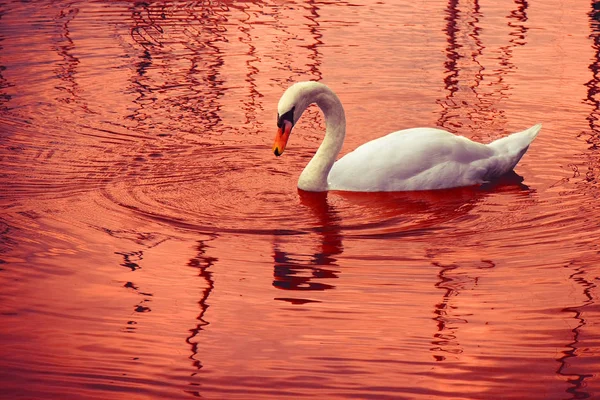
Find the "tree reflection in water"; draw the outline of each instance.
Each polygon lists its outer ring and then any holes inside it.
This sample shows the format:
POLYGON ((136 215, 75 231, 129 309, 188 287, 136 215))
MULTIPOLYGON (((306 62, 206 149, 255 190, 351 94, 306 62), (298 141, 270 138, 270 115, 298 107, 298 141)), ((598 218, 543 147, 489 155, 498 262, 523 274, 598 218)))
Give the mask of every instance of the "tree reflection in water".
MULTIPOLYGON (((566 350, 562 350, 562 356, 556 360, 560 363, 557 374, 567 378, 567 382, 571 385, 565 390, 574 399, 581 399, 590 398, 591 396, 585 389, 585 379, 593 378, 594 374, 577 372, 578 369, 576 364, 577 358, 581 356, 584 351, 585 345, 581 344, 583 330, 587 323, 583 313, 595 303, 592 292, 598 286, 586 277, 588 273, 587 268, 582 266, 576 267, 569 265, 574 271, 568 278, 572 280, 581 288, 584 296, 583 302, 576 306, 567 307, 561 310, 564 313, 568 313, 573 320, 575 320, 576 326, 571 329, 572 335, 572 341, 566 345, 566 350)), ((585 371, 587 368, 581 368, 585 371)))
POLYGON ((447 92, 445 98, 438 101, 443 109, 438 120, 438 126, 451 130, 466 127, 473 133, 472 138, 479 141, 488 141, 497 137, 476 137, 481 132, 502 132, 506 121, 504 108, 499 105, 510 96, 511 87, 506 80, 507 76, 516 71, 516 67, 511 60, 514 48, 526 45, 525 36, 528 30, 526 26, 528 4, 526 0, 515 0, 515 8, 507 15, 508 43, 495 49, 483 43, 481 24, 484 17, 478 0, 463 2, 456 0, 449 0, 446 12, 446 24, 445 31, 447 38, 444 86, 447 92), (500 65, 491 71, 485 56, 490 53, 496 54, 500 65))
POLYGON ((189 358, 193 361, 193 364, 198 370, 202 368, 202 362, 196 358, 198 351, 198 343, 195 338, 209 323, 204 316, 209 307, 207 300, 214 288, 214 281, 212 273, 209 269, 219 259, 207 255, 207 250, 209 247, 204 240, 198 242, 196 249, 198 254, 188 262, 188 266, 197 269, 199 277, 205 280, 206 285, 201 294, 200 300, 198 302, 201 311, 196 318, 198 322, 196 326, 190 330, 190 336, 187 337, 186 341, 191 347, 191 354, 189 358))
MULTIPOLYGON (((438 330, 434 335, 433 346, 430 350, 433 352, 433 356, 436 361, 444 361, 452 354, 455 360, 459 360, 458 355, 462 353, 463 349, 458 338, 459 325, 468 323, 468 320, 460 312, 460 307, 455 299, 465 290, 470 290, 477 285, 479 278, 467 275, 460 270, 460 264, 455 264, 443 265, 437 262, 433 262, 432 265, 440 269, 438 275, 439 280, 434 287, 445 291, 443 295, 442 301, 436 304, 434 310, 434 320, 436 321, 438 330)), ((483 259, 476 269, 483 269, 494 268, 495 264, 491 261, 483 259)))

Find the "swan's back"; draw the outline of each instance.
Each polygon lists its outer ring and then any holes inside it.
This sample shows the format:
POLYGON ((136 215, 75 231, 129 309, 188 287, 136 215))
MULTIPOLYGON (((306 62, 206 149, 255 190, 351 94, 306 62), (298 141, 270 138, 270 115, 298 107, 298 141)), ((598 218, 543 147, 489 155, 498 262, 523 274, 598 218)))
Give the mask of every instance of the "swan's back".
POLYGON ((542 126, 537 125, 529 129, 498 140, 487 145, 475 142, 439 129, 429 128, 416 128, 395 132, 362 145, 336 162, 333 166, 328 177, 329 190, 370 191, 390 191, 431 190, 480 184, 500 176, 512 170, 542 126))

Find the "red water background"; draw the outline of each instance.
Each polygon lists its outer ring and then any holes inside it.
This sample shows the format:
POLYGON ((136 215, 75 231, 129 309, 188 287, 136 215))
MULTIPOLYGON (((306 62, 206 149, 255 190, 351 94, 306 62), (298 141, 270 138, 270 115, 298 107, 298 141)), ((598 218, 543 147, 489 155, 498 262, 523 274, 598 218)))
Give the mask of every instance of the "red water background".
POLYGON ((263 2, 6 1, 0 7, 0 398, 107 399, 205 398, 210 399, 352 398, 369 399, 579 399, 600 397, 599 208, 600 1, 417 1, 263 2), (295 80, 321 80, 337 92, 347 110, 348 132, 343 152, 394 130, 418 126, 441 127, 484 143, 542 121, 544 127, 513 175, 481 188, 399 194, 298 193, 295 182, 323 136, 323 119, 316 108, 311 108, 296 127, 284 156, 276 159, 271 152, 278 96, 295 80))

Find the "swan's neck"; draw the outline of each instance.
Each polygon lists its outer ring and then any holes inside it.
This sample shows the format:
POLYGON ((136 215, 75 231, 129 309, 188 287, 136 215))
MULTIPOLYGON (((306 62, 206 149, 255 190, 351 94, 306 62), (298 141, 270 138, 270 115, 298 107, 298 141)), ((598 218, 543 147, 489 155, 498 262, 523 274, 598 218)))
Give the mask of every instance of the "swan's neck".
POLYGON ((345 115, 341 102, 335 94, 330 90, 326 90, 317 94, 314 101, 324 113, 326 126, 326 133, 323 141, 316 153, 300 175, 298 182, 298 188, 308 191, 326 191, 328 188, 328 175, 342 147, 345 135, 346 124, 345 115))

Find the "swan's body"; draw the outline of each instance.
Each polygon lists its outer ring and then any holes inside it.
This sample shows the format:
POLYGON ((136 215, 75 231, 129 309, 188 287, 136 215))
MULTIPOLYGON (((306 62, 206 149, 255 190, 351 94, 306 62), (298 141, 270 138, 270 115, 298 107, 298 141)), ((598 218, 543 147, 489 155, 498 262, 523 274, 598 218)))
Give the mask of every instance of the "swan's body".
POLYGON ((315 82, 299 82, 288 88, 279 101, 278 130, 274 147, 275 154, 279 156, 283 152, 293 126, 311 103, 316 103, 324 112, 326 123, 326 133, 323 142, 300 176, 298 183, 299 188, 308 191, 344 190, 366 192, 431 190, 482 184, 510 172, 521 158, 541 128, 541 123, 524 131, 513 134, 488 144, 481 144, 443 130, 431 128, 416 128, 397 131, 362 145, 336 162, 335 160, 341 149, 345 135, 345 117, 343 108, 337 96, 325 85, 315 82))

